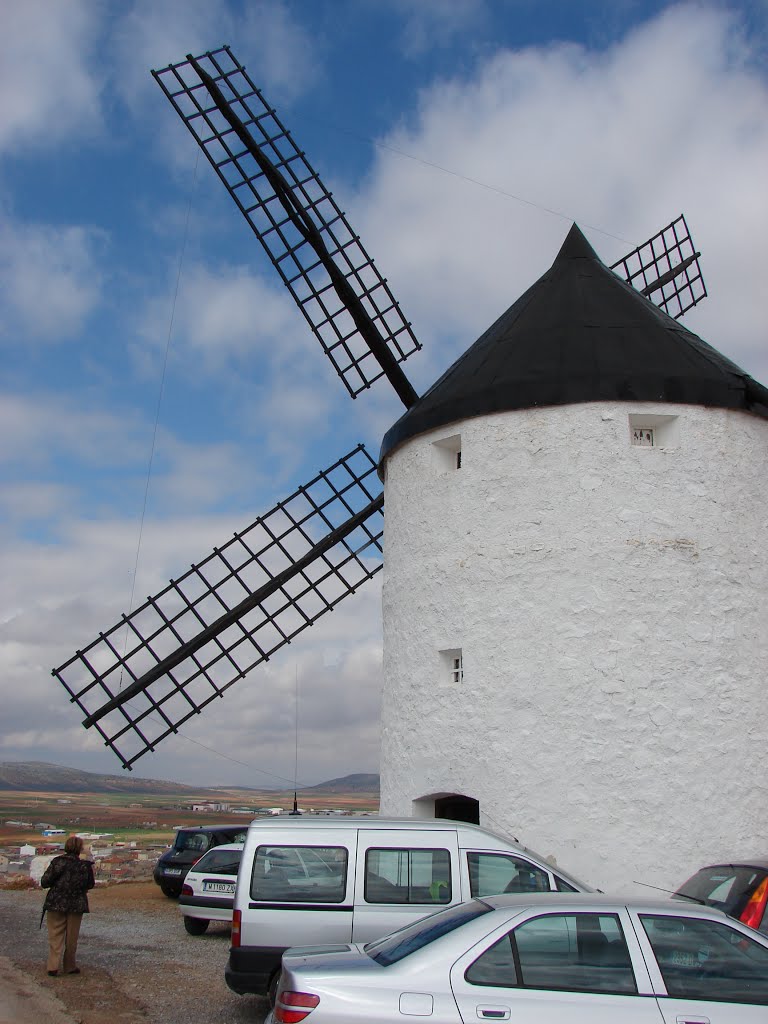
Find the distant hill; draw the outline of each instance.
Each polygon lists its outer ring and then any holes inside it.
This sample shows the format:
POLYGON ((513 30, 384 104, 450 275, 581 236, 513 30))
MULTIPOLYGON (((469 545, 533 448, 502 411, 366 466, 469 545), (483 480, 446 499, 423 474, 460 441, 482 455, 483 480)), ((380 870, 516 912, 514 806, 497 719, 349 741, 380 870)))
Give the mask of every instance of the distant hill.
MULTIPOLYGON (((0 791, 18 791, 76 793, 90 792, 174 794, 196 794, 215 793, 236 787, 195 787, 170 781, 138 778, 134 776, 105 774, 90 772, 44 762, 0 762, 0 791)), ((379 774, 358 773, 335 779, 301 790, 305 794, 327 794, 379 793, 379 774)))
POLYGON ((322 783, 302 790, 303 794, 314 793, 320 794, 325 793, 380 793, 380 775, 371 773, 356 773, 322 783))
POLYGON ((25 791, 79 793, 87 792, 164 793, 197 793, 202 790, 174 782, 125 776, 94 773, 43 762, 0 762, 0 791, 25 791))

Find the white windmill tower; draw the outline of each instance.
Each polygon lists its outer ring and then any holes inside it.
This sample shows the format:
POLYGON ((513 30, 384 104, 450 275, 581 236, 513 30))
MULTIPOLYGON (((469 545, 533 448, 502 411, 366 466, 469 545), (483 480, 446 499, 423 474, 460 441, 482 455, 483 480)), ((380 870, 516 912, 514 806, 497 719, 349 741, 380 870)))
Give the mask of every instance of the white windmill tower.
MULTIPOLYGON (((765 709, 736 710, 738 701, 759 697, 757 662, 767 653, 759 627, 766 573, 764 546, 759 547, 759 459, 765 469, 768 392, 653 305, 678 316, 705 295, 697 258, 682 217, 609 270, 574 228, 554 266, 420 399, 399 364, 419 347, 387 285, 319 177, 227 47, 155 72, 156 78, 258 237, 353 398, 385 376, 408 410, 385 437, 379 471, 386 479, 385 673, 382 811, 471 817, 502 824, 597 882, 605 882, 613 857, 646 874, 657 865, 656 849, 672 844, 680 861, 696 850, 708 820, 733 839, 759 827, 751 790, 735 783, 765 747, 765 709), (654 839, 645 860, 626 860, 646 839, 654 839), (725 778, 722 787, 698 774, 702 764, 725 778), (671 786, 684 778, 699 789, 671 786)), ((53 671, 94 728, 127 768, 381 570, 383 500, 373 459, 362 446, 337 461, 53 671)))
POLYGON ((604 267, 575 225, 550 270, 507 311, 386 434, 380 464, 386 476, 382 810, 394 814, 442 814, 501 822, 597 885, 614 887, 638 878, 664 885, 682 881, 698 862, 766 848, 768 828, 760 801, 753 798, 767 780, 762 756, 768 742, 765 666, 768 662, 768 391, 604 267))

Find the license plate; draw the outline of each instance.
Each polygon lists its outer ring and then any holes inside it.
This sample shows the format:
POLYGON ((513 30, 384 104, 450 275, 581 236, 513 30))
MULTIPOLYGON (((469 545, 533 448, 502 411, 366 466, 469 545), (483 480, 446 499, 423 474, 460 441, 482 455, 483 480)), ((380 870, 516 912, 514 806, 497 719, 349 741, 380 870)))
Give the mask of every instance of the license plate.
POLYGON ((202 888, 204 892, 213 892, 227 894, 229 895, 234 894, 235 888, 235 883, 220 882, 212 881, 204 881, 202 888))
POLYGON ((164 871, 165 875, 178 876, 182 875, 182 870, 179 868, 165 868, 164 871))

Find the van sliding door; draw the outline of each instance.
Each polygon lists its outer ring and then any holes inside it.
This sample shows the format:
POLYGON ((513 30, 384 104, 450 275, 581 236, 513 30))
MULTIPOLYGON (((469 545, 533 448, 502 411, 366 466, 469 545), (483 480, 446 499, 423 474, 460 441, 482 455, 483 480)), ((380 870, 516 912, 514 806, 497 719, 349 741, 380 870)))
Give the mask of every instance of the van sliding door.
POLYGON ((353 941, 367 942, 451 904, 461 902, 457 833, 455 829, 432 828, 423 831, 407 829, 360 829, 358 833, 357 873, 353 922, 353 941))

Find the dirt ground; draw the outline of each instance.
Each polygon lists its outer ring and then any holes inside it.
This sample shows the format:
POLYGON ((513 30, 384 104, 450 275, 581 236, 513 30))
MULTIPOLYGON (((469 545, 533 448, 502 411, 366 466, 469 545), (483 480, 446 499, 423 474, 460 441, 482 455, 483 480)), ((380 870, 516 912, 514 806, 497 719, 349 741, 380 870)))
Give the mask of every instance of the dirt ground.
POLYGON ((223 974, 228 955, 230 936, 229 925, 212 923, 204 936, 187 936, 176 901, 164 897, 155 883, 127 883, 95 889, 89 896, 91 913, 84 917, 77 954, 81 975, 51 978, 46 974, 47 932, 38 928, 44 894, 40 890, 0 891, 0 1024, 76 1024, 188 1024, 189 1020, 204 1019, 211 1024, 261 1024, 267 1011, 266 1000, 251 996, 237 996, 226 987, 223 974))

